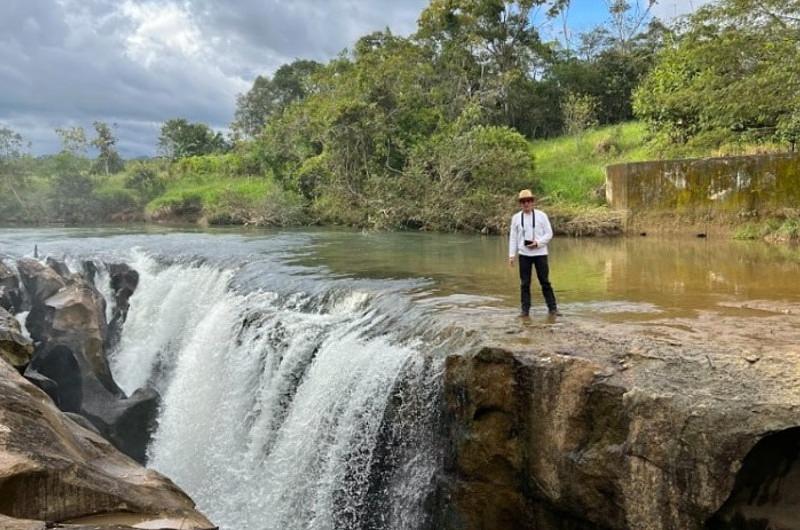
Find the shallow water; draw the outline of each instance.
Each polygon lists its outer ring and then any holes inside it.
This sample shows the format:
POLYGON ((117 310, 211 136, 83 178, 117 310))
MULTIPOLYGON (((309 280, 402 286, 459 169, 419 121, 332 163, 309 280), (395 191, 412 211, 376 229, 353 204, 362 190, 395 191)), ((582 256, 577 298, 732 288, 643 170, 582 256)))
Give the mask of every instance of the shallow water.
MULTIPOLYGON (((220 263, 238 264, 279 260, 283 268, 296 275, 286 287, 303 285, 303 276, 316 275, 374 280, 407 280, 414 284, 410 291, 449 299, 458 304, 515 308, 518 299, 517 272, 506 265, 507 245, 505 238, 444 234, 408 233, 364 233, 330 230, 300 231, 214 230, 175 230, 150 226, 146 229, 0 229, 0 255, 33 254, 33 245, 38 243, 41 255, 108 256, 137 247, 158 255, 188 258, 194 256, 220 263)), ((800 302, 800 248, 759 242, 685 238, 644 238, 576 239, 560 238, 551 243, 551 279, 562 307, 576 314, 604 318, 641 320, 649 315, 688 316, 700 310, 728 311, 730 303, 752 301, 800 302)), ((259 275, 271 273, 255 267, 241 274, 245 283, 259 284, 259 275)))

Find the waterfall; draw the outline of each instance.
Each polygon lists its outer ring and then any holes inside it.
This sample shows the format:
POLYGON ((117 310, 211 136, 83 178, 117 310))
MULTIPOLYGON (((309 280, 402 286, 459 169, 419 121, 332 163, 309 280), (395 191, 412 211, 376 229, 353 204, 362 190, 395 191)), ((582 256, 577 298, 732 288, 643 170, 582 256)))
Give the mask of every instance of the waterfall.
POLYGON ((249 292, 234 285, 235 269, 200 263, 165 264, 145 254, 134 252, 131 265, 140 272, 140 281, 112 365, 115 377, 126 393, 150 383, 164 396, 158 423, 149 451, 149 465, 173 478, 222 529, 419 529, 428 526, 425 506, 433 490, 442 451, 436 437, 443 356, 450 339, 433 340, 421 330, 431 327, 428 317, 416 310, 408 296, 324 278, 314 280, 327 286, 289 293, 261 286, 249 292))

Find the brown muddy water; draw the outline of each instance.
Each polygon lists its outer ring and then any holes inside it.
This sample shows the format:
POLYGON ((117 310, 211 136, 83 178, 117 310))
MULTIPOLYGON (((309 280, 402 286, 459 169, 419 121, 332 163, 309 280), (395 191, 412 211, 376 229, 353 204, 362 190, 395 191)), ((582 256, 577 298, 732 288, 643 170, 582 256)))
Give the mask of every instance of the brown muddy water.
MULTIPOLYGON (((683 238, 560 239, 550 245, 551 280, 565 313, 614 321, 689 318, 709 311, 729 316, 762 316, 786 313, 800 303, 800 248, 753 242, 683 238)), ((314 251, 301 261, 308 263, 323 264, 335 272, 385 278, 431 278, 434 284, 423 293, 452 300, 454 304, 496 308, 515 307, 519 296, 517 271, 506 265, 507 242, 504 238, 432 234, 372 234, 332 233, 319 234, 314 251)), ((541 314, 544 308, 534 280, 534 299, 541 314)))

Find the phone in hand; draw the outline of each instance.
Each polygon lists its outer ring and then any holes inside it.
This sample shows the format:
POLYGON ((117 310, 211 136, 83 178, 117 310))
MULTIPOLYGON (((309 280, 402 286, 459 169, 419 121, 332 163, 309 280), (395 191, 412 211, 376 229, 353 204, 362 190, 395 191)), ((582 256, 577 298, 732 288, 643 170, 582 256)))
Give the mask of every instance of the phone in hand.
POLYGON ((534 248, 538 246, 535 241, 533 241, 525 240, 524 243, 525 246, 530 248, 534 248))

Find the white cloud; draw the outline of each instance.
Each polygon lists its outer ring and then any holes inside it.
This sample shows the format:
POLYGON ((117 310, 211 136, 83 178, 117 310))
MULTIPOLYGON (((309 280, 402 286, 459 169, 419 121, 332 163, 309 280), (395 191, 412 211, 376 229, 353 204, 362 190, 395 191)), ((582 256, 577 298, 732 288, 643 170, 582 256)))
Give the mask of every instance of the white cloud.
MULTIPOLYGON (((89 128, 95 119, 117 124, 121 147, 126 157, 154 153, 159 123, 173 117, 183 117, 223 129, 232 121, 236 95, 248 89, 253 79, 297 58, 328 59, 354 43, 361 35, 388 27, 398 34, 412 33, 419 15, 429 0, 119 0, 0 0, 0 122, 14 127, 31 140, 36 153, 50 152, 58 148, 54 127, 79 124, 89 128)), ((653 14, 666 19, 689 12, 708 0, 660 0, 653 14)))
POLYGON ((428 0, 391 1, 323 0, 240 0, 234 3, 200 0, 0 0, 0 122, 19 130, 32 142, 35 153, 51 152, 58 148, 54 127, 80 125, 89 128, 94 119, 116 124, 121 148, 126 157, 154 153, 159 123, 174 116, 207 123, 218 129, 226 128, 233 116, 236 95, 248 89, 254 78, 298 57, 325 60, 350 45, 362 34, 389 26, 398 33, 412 32, 417 16, 428 0))
POLYGON ((166 52, 173 52, 188 58, 196 58, 199 54, 203 45, 200 32, 191 19, 190 14, 184 9, 174 4, 144 3, 137 3, 130 0, 126 0, 121 7, 121 13, 134 23, 134 29, 126 38, 128 55, 135 61, 147 66, 151 64, 166 52))

